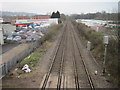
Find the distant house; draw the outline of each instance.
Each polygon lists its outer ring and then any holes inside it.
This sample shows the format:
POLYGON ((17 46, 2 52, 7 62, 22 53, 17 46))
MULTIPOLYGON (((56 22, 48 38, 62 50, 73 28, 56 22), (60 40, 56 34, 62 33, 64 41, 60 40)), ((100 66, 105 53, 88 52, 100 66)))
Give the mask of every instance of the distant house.
POLYGON ((48 15, 36 15, 32 16, 32 19, 49 19, 51 17, 48 15))
POLYGON ((9 17, 4 17, 4 21, 7 22, 15 22, 17 20, 21 20, 30 19, 30 17, 28 16, 13 16, 9 17))
POLYGON ((29 16, 13 16, 12 19, 15 20, 27 19, 31 19, 30 18, 29 16))
POLYGON ((17 16, 7 17, 6 21, 10 21, 11 23, 12 24, 17 26, 18 25, 23 25, 36 24, 40 24, 38 25, 44 24, 48 25, 49 23, 49 25, 54 24, 58 24, 58 19, 54 18, 55 19, 51 19, 49 15, 36 15, 32 16, 17 16))
POLYGON ((98 31, 96 32, 101 32, 105 30, 104 26, 91 26, 92 29, 98 31))
POLYGON ((51 17, 48 15, 36 15, 32 16, 17 16, 7 17, 3 18, 5 19, 3 20, 9 22, 7 21, 12 22, 13 22, 17 20, 24 20, 37 19, 49 19, 51 17))

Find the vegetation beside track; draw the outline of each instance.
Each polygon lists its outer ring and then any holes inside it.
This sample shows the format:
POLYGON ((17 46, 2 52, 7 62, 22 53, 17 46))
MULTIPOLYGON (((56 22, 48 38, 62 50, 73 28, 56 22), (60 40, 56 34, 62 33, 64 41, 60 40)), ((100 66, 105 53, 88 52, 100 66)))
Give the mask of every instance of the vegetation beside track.
POLYGON ((40 40, 42 44, 41 43, 40 47, 36 48, 32 53, 27 56, 22 60, 21 61, 20 63, 19 61, 19 68, 22 68, 23 66, 23 65, 27 64, 31 67, 29 68, 36 66, 36 65, 40 59, 41 55, 45 53, 47 49, 51 46, 52 41, 56 40, 54 39, 57 34, 60 30, 60 29, 62 26, 62 24, 57 24, 59 25, 54 25, 49 27, 46 32, 45 34, 40 40))
POLYGON ((57 24, 59 25, 54 25, 48 28, 46 34, 45 32, 45 36, 41 38, 41 42, 44 43, 46 41, 53 41, 54 40, 54 36, 56 36, 58 31, 59 31, 62 26, 62 24, 57 24))
MULTIPOLYGON (((73 21, 74 26, 76 27, 79 32, 79 35, 83 37, 80 38, 82 39, 84 44, 87 45, 87 41, 90 41, 92 44, 91 52, 97 61, 101 64, 102 64, 104 56, 104 51, 103 36, 105 35, 105 31, 104 33, 100 32, 95 32, 97 31, 93 30, 85 25, 81 23, 76 23, 78 22, 73 21)), ((114 84, 118 83, 118 72, 119 74, 118 69, 118 42, 111 37, 109 37, 109 43, 107 53, 107 57, 106 66, 107 70, 111 75, 111 79, 114 84)))

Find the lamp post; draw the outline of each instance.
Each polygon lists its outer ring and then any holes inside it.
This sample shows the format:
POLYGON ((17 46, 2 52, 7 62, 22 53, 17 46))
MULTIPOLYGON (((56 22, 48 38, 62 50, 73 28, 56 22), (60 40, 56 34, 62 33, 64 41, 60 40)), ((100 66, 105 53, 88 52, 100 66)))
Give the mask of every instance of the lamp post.
POLYGON ((107 72, 106 71, 106 61, 107 51, 108 41, 109 37, 108 36, 104 36, 104 41, 103 42, 105 46, 104 56, 103 67, 103 73, 107 72))

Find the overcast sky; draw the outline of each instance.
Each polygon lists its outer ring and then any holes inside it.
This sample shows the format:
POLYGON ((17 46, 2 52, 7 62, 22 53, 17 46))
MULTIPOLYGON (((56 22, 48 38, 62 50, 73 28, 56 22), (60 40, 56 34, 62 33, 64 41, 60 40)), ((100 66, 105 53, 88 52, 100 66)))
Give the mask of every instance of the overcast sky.
POLYGON ((105 10, 107 12, 116 12, 118 8, 118 1, 120 0, 41 0, 43 1, 37 0, 1 0, 0 3, 1 1, 0 5, 0 9, 2 6, 2 11, 6 11, 21 12, 28 12, 42 14, 50 13, 54 11, 58 11, 57 10, 61 12, 61 13, 68 14, 72 14, 87 13, 91 13, 105 10), (85 2, 82 2, 83 1, 85 2))

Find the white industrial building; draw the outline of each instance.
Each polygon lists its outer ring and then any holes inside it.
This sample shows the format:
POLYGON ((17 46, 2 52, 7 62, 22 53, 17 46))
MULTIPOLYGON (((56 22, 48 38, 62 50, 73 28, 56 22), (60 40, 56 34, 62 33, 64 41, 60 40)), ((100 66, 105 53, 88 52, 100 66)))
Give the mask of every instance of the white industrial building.
POLYGON ((33 22, 35 24, 50 24, 48 25, 54 24, 58 24, 58 18, 51 18, 47 19, 28 19, 24 20, 26 19, 20 20, 16 20, 16 24, 20 23, 24 23, 33 22))
POLYGON ((16 26, 14 26, 11 24, 2 24, 2 29, 4 33, 9 33, 7 34, 14 32, 15 29, 16 31, 16 26))
POLYGON ((100 20, 88 19, 78 19, 75 21, 83 23, 86 25, 91 27, 92 26, 98 26, 108 24, 108 22, 106 21, 100 20))

